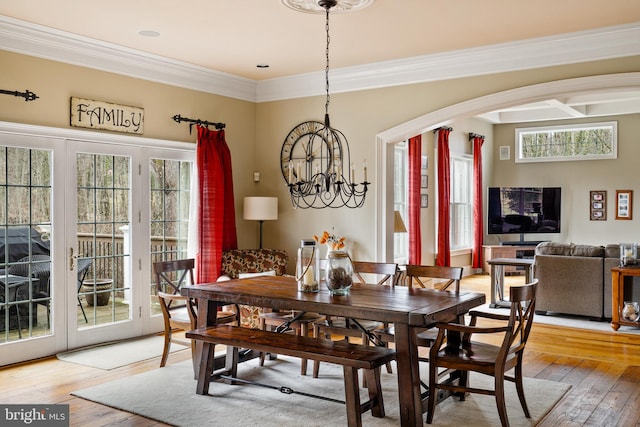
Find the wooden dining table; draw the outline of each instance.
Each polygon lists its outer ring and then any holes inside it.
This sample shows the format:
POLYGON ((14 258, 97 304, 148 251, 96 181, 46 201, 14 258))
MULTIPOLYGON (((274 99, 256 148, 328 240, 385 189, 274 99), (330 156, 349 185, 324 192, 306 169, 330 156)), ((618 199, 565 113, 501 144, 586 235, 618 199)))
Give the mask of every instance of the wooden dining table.
MULTIPOLYGON (((383 322, 394 324, 399 407, 402 426, 423 426, 423 411, 416 331, 431 326, 440 321, 453 321, 460 315, 467 313, 470 309, 485 303, 485 295, 481 293, 463 292, 447 292, 409 287, 360 284, 354 284, 347 296, 332 296, 324 286, 316 293, 299 292, 294 278, 287 276, 262 276, 214 283, 186 286, 181 289, 181 294, 198 300, 198 328, 215 325, 218 307, 231 304, 241 304, 283 310, 292 310, 383 322)), ((196 358, 198 367, 202 354, 198 353, 196 358)), ((203 345, 199 345, 196 352, 202 352, 203 345)))

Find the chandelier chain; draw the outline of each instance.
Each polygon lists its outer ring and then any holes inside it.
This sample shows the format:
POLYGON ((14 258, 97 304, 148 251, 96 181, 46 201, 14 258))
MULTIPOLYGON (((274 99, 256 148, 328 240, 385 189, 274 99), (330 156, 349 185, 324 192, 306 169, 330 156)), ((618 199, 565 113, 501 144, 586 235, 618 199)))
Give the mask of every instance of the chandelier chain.
POLYGON ((330 38, 329 23, 329 19, 330 7, 326 7, 326 23, 325 27, 326 31, 326 56, 325 79, 326 98, 325 107, 325 114, 328 115, 329 105, 330 101, 329 84, 329 52, 330 38))

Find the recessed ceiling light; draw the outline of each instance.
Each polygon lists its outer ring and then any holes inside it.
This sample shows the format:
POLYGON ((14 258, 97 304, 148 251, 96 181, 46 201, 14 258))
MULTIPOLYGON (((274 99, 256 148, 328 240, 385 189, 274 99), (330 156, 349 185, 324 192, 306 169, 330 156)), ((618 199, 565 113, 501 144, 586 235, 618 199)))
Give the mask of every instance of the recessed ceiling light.
POLYGON ((144 37, 156 37, 160 36, 160 33, 156 31, 150 30, 140 30, 142 31, 138 31, 138 35, 144 37))
MULTIPOLYGON (((325 7, 319 5, 317 0, 281 0, 284 5, 294 10, 309 13, 325 13, 326 11, 325 7)), ((337 0, 337 4, 331 9, 331 13, 339 13, 359 10, 368 6, 373 3, 374 0, 337 0)))
POLYGON ((269 65, 267 64, 257 64, 256 67, 259 68, 269 68, 269 65))

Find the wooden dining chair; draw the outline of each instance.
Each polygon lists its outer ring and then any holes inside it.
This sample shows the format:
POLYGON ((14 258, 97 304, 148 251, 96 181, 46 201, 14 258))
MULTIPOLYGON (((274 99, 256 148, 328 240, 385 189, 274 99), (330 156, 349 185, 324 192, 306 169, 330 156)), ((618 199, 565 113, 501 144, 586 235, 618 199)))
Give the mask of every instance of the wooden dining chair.
POLYGON ((524 349, 532 326, 535 310, 535 299, 538 280, 534 279, 531 283, 521 286, 510 287, 510 296, 511 306, 509 315, 471 311, 469 325, 449 323, 440 323, 436 325, 438 332, 436 340, 430 350, 429 375, 429 389, 427 423, 432 423, 439 389, 461 394, 461 401, 467 392, 494 395, 502 426, 509 426, 505 403, 504 386, 505 379, 515 383, 518 396, 525 416, 531 418, 525 399, 522 377, 522 365, 524 349), (469 379, 469 372, 475 372, 494 377, 495 388, 491 389, 474 388, 469 379), (473 335, 483 335, 494 334, 503 337, 500 345, 489 344, 472 340, 473 335), (459 371, 459 384, 439 382, 443 376, 439 369, 449 372, 459 371), (501 322, 499 326, 477 326, 477 318, 490 319, 492 325, 497 321, 501 322), (513 375, 505 374, 514 369, 513 375))
MULTIPOLYGON (((339 317, 327 317, 324 321, 314 323, 313 328, 314 337, 323 337, 327 338, 340 337, 344 340, 348 341, 351 337, 356 338, 360 338, 363 344, 368 344, 376 337, 371 335, 378 329, 387 327, 389 326, 379 322, 359 319, 354 319, 339 317)), ((398 264, 394 263, 388 263, 353 261, 355 279, 361 283, 374 283, 378 285, 385 285, 394 286, 396 275, 398 271, 398 264)), ((313 377, 317 378, 319 374, 319 362, 314 360, 313 377)), ((391 374, 391 366, 387 363, 387 371, 391 374)))
MULTIPOLYGON (((463 273, 463 267, 457 267, 433 266, 421 265, 406 265, 406 286, 410 287, 415 285, 423 288, 427 287, 443 291, 452 291, 458 293, 460 289, 460 283, 463 273)), ((437 336, 437 330, 432 328, 417 331, 417 343, 418 347, 425 347, 429 348, 434 343, 437 336)), ((395 334, 392 326, 374 330, 373 333, 379 340, 387 345, 395 341, 395 334)), ((421 361, 428 361, 428 357, 421 357, 421 361)))
MULTIPOLYGON (((156 262, 153 265, 156 283, 156 292, 163 316, 164 324, 164 348, 159 367, 165 367, 172 342, 191 347, 192 356, 195 366, 195 341, 182 339, 173 335, 176 330, 192 330, 197 328, 197 304, 193 299, 180 295, 181 286, 194 284, 194 273, 195 259, 189 259, 175 260, 156 262)), ((217 312, 217 323, 229 323, 236 322, 239 326, 239 309, 235 312, 225 310, 217 312)))

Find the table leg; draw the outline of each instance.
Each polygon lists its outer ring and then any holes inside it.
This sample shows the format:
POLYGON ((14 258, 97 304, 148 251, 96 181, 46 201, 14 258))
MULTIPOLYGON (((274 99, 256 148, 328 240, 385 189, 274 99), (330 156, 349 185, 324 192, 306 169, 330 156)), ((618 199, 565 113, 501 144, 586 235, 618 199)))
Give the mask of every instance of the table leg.
POLYGON ((611 326, 614 330, 618 330, 620 326, 620 316, 621 296, 623 292, 622 288, 624 280, 624 276, 620 275, 619 271, 612 271, 612 319, 611 326))
POLYGON ((420 384, 420 376, 418 354, 415 331, 407 324, 400 324, 396 323, 394 326, 395 336, 396 360, 398 383, 398 394, 401 422, 402 427, 417 426, 422 426, 422 406, 420 384))
MULTIPOLYGON (((197 328, 205 328, 217 324, 217 315, 218 305, 216 301, 202 299, 198 299, 198 305, 197 328)), ((198 378, 202 359, 205 354, 206 356, 207 349, 204 348, 202 341, 196 341, 195 349, 196 355, 194 359, 195 366, 194 367, 195 376, 198 378)))
POLYGON ((490 274, 491 287, 490 292, 491 301, 489 307, 491 308, 510 307, 510 302, 504 298, 504 270, 505 266, 500 264, 492 264, 490 274))

